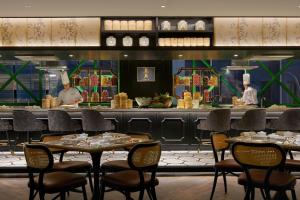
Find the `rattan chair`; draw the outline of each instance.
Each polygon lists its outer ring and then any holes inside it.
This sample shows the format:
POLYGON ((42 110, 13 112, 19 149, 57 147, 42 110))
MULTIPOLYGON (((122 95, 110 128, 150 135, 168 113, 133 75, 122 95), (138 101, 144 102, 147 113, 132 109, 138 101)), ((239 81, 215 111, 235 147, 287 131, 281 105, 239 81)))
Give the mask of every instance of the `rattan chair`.
POLYGON ((271 198, 270 190, 274 190, 278 192, 283 193, 287 190, 291 190, 293 200, 297 199, 296 198, 294 187, 296 183, 296 180, 294 176, 286 172, 282 172, 286 158, 285 151, 279 146, 275 144, 267 143, 261 143, 257 144, 251 143, 238 142, 232 145, 232 153, 235 160, 243 167, 244 171, 238 178, 238 183, 246 187, 246 192, 245 199, 254 199, 255 193, 255 188, 259 188, 263 190, 263 197, 268 200, 272 199, 271 198))
POLYGON ((83 192, 83 199, 87 200, 85 186, 87 182, 85 177, 81 175, 69 172, 52 172, 53 166, 53 156, 49 149, 46 146, 38 144, 25 144, 24 148, 24 152, 27 164, 27 168, 29 173, 29 183, 28 185, 30 189, 29 199, 33 200, 38 193, 41 200, 45 200, 45 194, 50 194, 59 193, 62 200, 66 199, 65 198, 65 193, 76 188, 81 187, 83 192), (35 173, 38 173, 38 175, 34 176, 35 173))
POLYGON ((210 199, 213 199, 213 197, 215 190, 218 178, 221 174, 223 177, 225 193, 227 193, 227 185, 226 176, 229 172, 230 173, 234 175, 236 176, 238 175, 233 172, 238 172, 242 171, 242 169, 240 165, 233 159, 225 159, 225 150, 229 150, 230 144, 225 140, 229 137, 226 134, 222 133, 212 133, 211 136, 211 142, 215 161, 214 168, 215 172, 213 186, 211 194, 210 199))
MULTIPOLYGON (((114 160, 105 162, 101 165, 101 169, 102 175, 105 175, 105 173, 110 172, 115 172, 119 171, 126 170, 130 169, 130 167, 127 160, 114 160)), ((132 138, 137 139, 152 140, 152 137, 150 133, 128 133, 126 134, 132 137, 132 138)), ((127 147, 123 148, 127 151, 131 151, 129 150, 134 146, 129 146, 131 147, 127 147)))
MULTIPOLYGON (((59 162, 54 162, 53 166, 53 170, 56 171, 65 171, 75 173, 86 173, 86 175, 88 178, 90 186, 91 191, 93 191, 93 185, 91 173, 92 169, 92 165, 87 161, 63 161, 63 159, 64 153, 68 152, 65 150, 54 148, 49 148, 52 154, 60 154, 59 162)), ((41 136, 41 142, 47 142, 51 141, 60 140, 63 135, 61 134, 46 134, 41 136)))
POLYGON ((161 146, 160 142, 151 142, 147 143, 140 143, 135 145, 130 151, 128 157, 128 163, 131 169, 118 172, 102 176, 101 181, 101 188, 100 192, 101 196, 100 199, 104 199, 105 186, 115 190, 119 191, 125 194, 127 200, 131 200, 130 193, 139 191, 139 200, 143 199, 145 188, 147 191, 150 199, 156 200, 157 199, 155 190, 155 186, 158 184, 158 180, 156 178, 156 172, 158 164, 161 154, 161 146))

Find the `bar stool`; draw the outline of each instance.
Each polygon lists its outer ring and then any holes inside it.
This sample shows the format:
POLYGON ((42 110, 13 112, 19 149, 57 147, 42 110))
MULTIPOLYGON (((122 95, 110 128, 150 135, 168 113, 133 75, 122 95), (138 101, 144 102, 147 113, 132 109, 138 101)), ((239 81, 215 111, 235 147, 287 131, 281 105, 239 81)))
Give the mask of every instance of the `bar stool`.
POLYGON ((272 130, 275 131, 300 131, 300 109, 288 109, 281 114, 278 119, 277 119, 269 120, 271 121, 267 124, 267 128, 272 130))
MULTIPOLYGON (((205 120, 200 120, 200 122, 197 126, 197 129, 202 131, 219 132, 226 132, 230 130, 230 118, 231 110, 229 109, 217 109, 210 111, 210 112, 205 120)), ((203 133, 201 133, 200 138, 198 149, 200 150, 200 145, 205 143, 202 142, 202 137, 203 133)))
MULTIPOLYGON (((73 133, 79 130, 81 130, 81 124, 76 120, 71 119, 70 115, 66 112, 61 110, 49 110, 48 113, 48 117, 49 131, 54 132, 58 132, 61 134, 51 134, 42 136, 41 140, 44 142, 58 139, 67 133, 73 133)), ((91 191, 93 191, 93 187, 92 180, 91 176, 92 166, 89 162, 85 161, 63 161, 63 156, 66 151, 63 151, 59 149, 49 149, 54 153, 60 154, 60 158, 59 162, 54 163, 53 169, 57 171, 66 171, 76 173, 85 173, 89 180, 91 191)))
POLYGON ((5 132, 6 136, 6 141, 9 147, 9 150, 13 153, 14 151, 12 147, 11 141, 9 135, 9 131, 12 131, 13 127, 12 126, 9 122, 10 121, 6 120, 0 119, 0 132, 5 132))
POLYGON ((84 132, 97 133, 101 133, 103 132, 115 130, 115 127, 110 120, 106 120, 101 113, 95 110, 82 110, 82 128, 84 132))
POLYGON ((69 114, 65 111, 59 110, 49 110, 48 113, 48 122, 49 130, 50 132, 69 133, 74 133, 77 131, 81 130, 81 125, 79 121, 72 119, 71 118, 69 114))
POLYGON ((244 114, 240 120, 235 120, 231 125, 231 129, 233 129, 239 131, 261 131, 265 130, 266 126, 266 111, 267 110, 258 108, 259 109, 255 109, 247 110, 244 114))
MULTIPOLYGON (((281 114, 278 119, 270 120, 271 121, 267 124, 267 128, 272 130, 275 131, 300 131, 300 109, 288 109, 281 114)), ((300 160, 294 160, 293 155, 291 151, 288 151, 289 155, 290 155, 290 159, 286 159, 285 167, 287 170, 294 171, 299 171, 300 169, 300 160)))
MULTIPOLYGON (((27 134, 27 142, 30 143, 31 143, 31 139, 32 141, 30 134, 32 132, 39 132, 47 130, 47 124, 42 121, 43 120, 38 120, 35 115, 31 112, 26 110, 14 110, 13 113, 13 128, 14 132, 26 132, 27 134)), ((17 144, 18 137, 16 137, 16 141, 15 143, 17 144)))

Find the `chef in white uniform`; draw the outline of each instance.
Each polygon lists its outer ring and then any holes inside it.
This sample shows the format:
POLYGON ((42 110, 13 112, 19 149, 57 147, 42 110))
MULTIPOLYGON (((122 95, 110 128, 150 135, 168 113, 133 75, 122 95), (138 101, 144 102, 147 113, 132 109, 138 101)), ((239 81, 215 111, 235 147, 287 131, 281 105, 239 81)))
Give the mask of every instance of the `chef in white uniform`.
POLYGON ((256 105, 258 103, 257 96, 257 90, 251 87, 250 84, 250 74, 245 73, 244 75, 243 73, 243 85, 245 89, 243 93, 243 95, 241 99, 240 100, 243 104, 248 105, 256 105))
POLYGON ((67 72, 65 70, 63 73, 62 71, 61 77, 64 88, 63 90, 59 92, 58 99, 58 100, 60 103, 60 105, 74 105, 74 107, 78 107, 78 104, 82 102, 83 100, 83 99, 78 90, 72 87, 70 87, 70 83, 67 72))

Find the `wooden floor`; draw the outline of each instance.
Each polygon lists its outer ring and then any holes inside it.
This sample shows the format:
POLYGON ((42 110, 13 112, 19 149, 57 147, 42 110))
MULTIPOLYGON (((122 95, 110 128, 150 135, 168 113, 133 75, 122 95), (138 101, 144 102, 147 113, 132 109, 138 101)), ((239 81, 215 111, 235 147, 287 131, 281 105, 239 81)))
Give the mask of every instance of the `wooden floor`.
MULTIPOLYGON (((160 183, 157 188, 157 192, 158 200, 208 200, 210 194, 213 177, 211 176, 175 176, 169 177, 162 176, 159 177, 160 183)), ((0 200, 24 200, 28 199, 27 178, 0 178, 0 200)), ((238 200, 243 199, 244 192, 242 187, 238 185, 235 177, 228 177, 228 186, 229 190, 227 195, 224 194, 223 181, 220 179, 215 193, 214 200, 238 200)), ((120 200, 125 199, 123 196, 116 192, 110 192, 105 194, 105 200, 120 200)), ((82 199, 81 194, 71 193, 68 198, 73 200, 82 199)), ((297 195, 300 199, 300 183, 296 189, 297 195)), ((262 199, 258 191, 255 200, 262 199)), ((88 195, 90 200, 91 194, 88 187, 88 195)), ((137 194, 134 194, 133 197, 137 200, 137 194)), ((148 200, 148 196, 143 199, 148 200)), ((50 199, 49 196, 45 199, 50 199)))

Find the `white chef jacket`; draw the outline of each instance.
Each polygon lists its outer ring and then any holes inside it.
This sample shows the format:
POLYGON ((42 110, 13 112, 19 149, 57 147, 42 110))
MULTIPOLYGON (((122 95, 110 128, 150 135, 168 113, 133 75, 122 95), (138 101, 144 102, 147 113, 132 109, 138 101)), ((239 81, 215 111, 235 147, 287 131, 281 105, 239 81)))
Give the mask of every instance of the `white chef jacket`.
POLYGON ((58 102, 59 100, 60 104, 67 105, 73 105, 75 101, 80 101, 78 100, 82 101, 83 99, 78 90, 74 88, 70 87, 69 89, 63 89, 63 90, 59 92, 58 98, 58 102))
POLYGON ((241 101, 245 103, 247 105, 253 104, 257 104, 258 103, 257 96, 257 90, 249 86, 247 89, 246 88, 241 99, 241 101))

